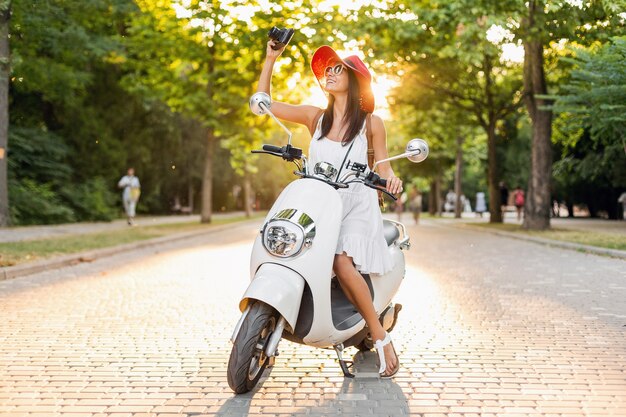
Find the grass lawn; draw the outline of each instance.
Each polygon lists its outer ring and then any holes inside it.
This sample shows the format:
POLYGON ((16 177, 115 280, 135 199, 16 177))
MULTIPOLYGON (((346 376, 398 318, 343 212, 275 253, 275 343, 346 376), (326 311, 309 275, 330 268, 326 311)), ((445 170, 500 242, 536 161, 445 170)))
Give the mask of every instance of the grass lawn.
POLYGON ((545 231, 530 231, 523 229, 520 225, 503 223, 504 224, 480 223, 466 223, 466 225, 522 234, 530 236, 581 244, 611 249, 626 250, 626 237, 619 234, 577 230, 573 229, 552 229, 545 231))
MULTIPOLYGON (((244 216, 215 220, 210 224, 201 224, 196 222, 164 224, 160 225, 139 226, 121 230, 115 230, 108 232, 102 232, 26 241, 0 243, 0 267, 10 266, 31 261, 90 250, 116 246, 128 243, 185 232, 201 230, 207 230, 217 225, 232 223, 247 220, 244 216)), ((265 213, 257 213, 251 217, 258 218, 265 216, 265 213)))

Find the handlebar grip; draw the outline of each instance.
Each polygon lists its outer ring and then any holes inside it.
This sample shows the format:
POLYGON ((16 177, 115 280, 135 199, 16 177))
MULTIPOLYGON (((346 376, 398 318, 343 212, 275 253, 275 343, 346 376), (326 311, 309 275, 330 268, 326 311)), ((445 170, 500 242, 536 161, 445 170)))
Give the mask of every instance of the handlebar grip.
POLYGON ((264 144, 262 147, 263 150, 276 153, 282 153, 282 148, 277 146, 268 144, 264 144))
POLYGON ((381 178, 377 181, 377 185, 382 186, 380 187, 386 188, 387 186, 387 180, 382 178, 381 178))

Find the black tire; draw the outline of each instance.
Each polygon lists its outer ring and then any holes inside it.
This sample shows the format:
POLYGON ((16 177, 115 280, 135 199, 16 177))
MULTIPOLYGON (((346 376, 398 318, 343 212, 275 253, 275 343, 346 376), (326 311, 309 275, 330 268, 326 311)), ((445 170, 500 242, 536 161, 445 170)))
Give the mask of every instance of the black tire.
POLYGON ((268 365, 269 358, 265 355, 264 350, 268 340, 275 328, 278 314, 272 307, 258 300, 252 306, 241 327, 233 346, 229 360, 227 374, 228 384, 233 391, 238 394, 246 393, 254 388, 268 365))

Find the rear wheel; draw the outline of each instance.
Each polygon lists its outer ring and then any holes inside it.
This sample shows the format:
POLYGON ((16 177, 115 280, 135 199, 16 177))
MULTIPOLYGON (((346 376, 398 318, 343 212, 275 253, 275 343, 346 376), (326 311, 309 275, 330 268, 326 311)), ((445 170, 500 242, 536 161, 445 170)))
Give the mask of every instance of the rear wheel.
POLYGON ((265 353, 265 347, 276 326, 278 314, 274 308, 258 300, 251 307, 249 312, 244 321, 233 345, 228 365, 227 375, 228 383, 232 390, 238 394, 247 392, 254 388, 267 366, 270 358, 265 353))

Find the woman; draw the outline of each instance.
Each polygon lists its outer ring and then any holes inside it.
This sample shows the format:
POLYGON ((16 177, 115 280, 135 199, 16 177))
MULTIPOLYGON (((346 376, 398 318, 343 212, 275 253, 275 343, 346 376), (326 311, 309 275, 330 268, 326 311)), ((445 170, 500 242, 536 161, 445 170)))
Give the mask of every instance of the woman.
MULTIPOLYGON (((371 88, 371 75, 363 62, 355 55, 342 60, 329 46, 322 46, 314 53, 311 63, 312 70, 329 99, 329 104, 324 111, 314 106, 306 105, 294 105, 278 102, 272 102, 272 112, 279 118, 307 126, 312 136, 309 152, 309 163, 313 165, 320 161, 329 162, 339 170, 345 158, 354 162, 367 163, 366 117, 374 111, 374 98, 371 88)), ((344 292, 366 321, 380 358, 380 377, 391 378, 399 369, 399 361, 390 338, 381 325, 373 305, 369 289, 361 273, 384 274, 393 268, 383 233, 382 218, 378 205, 376 192, 362 184, 353 184, 347 189, 339 189, 343 204, 343 219, 333 267, 344 292)), ((388 158, 385 128, 381 117, 371 115, 371 131, 375 161, 388 158)), ((266 58, 261 74, 257 91, 269 94, 274 63, 284 49, 273 50, 274 41, 270 40, 267 45, 266 58)), ((382 178, 387 178, 387 190, 394 194, 402 192, 402 181, 396 177, 389 163, 379 164, 379 173, 382 178)))
POLYGON ((123 176, 118 183, 118 188, 123 188, 123 192, 122 196, 124 208, 127 216, 128 225, 133 226, 134 222, 136 207, 140 194, 140 183, 138 179, 134 174, 135 173, 134 168, 130 167, 127 171, 127 175, 123 176))
POLYGON ((478 192, 476 195, 476 202, 475 211, 477 215, 478 216, 482 218, 483 217, 483 213, 487 211, 486 203, 485 194, 484 192, 478 192))

